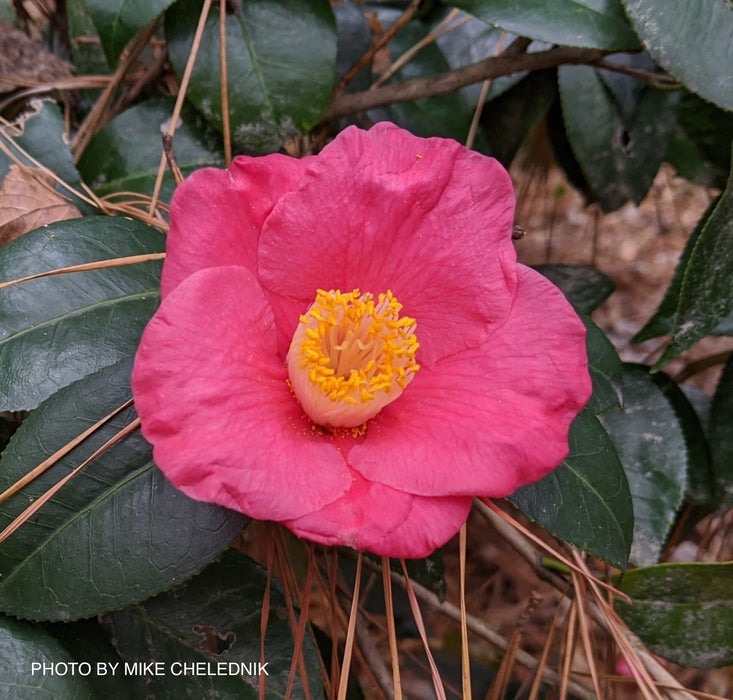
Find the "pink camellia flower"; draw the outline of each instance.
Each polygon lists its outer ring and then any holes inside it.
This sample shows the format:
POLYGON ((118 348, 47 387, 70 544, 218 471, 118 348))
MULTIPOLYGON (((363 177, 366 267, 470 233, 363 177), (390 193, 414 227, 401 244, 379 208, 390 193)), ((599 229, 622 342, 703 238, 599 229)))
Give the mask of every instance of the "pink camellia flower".
POLYGON ((499 163, 443 138, 420 139, 388 123, 380 123, 367 132, 350 126, 318 155, 298 160, 281 155, 236 158, 228 170, 204 169, 192 174, 175 192, 162 283, 162 304, 144 332, 133 372, 133 390, 144 436, 153 444, 155 462, 175 485, 194 499, 218 503, 257 518, 279 521, 304 538, 396 557, 424 557, 453 536, 468 517, 473 496, 502 497, 550 472, 568 454, 568 427, 590 396, 584 327, 559 290, 533 270, 517 264, 511 239, 514 201, 510 179, 499 163))

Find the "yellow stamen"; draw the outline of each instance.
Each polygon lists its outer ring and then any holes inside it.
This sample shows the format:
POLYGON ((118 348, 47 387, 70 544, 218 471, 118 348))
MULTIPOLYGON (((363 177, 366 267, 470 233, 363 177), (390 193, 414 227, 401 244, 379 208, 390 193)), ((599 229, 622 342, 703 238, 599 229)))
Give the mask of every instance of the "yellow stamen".
POLYGON ((379 294, 376 301, 371 293, 328 291, 318 289, 313 305, 301 318, 292 340, 287 358, 289 377, 293 391, 308 415, 315 424, 330 427, 358 427, 376 415, 385 406, 398 398, 419 368, 414 358, 419 346, 415 335, 416 323, 414 319, 399 314, 402 307, 390 290, 379 294))

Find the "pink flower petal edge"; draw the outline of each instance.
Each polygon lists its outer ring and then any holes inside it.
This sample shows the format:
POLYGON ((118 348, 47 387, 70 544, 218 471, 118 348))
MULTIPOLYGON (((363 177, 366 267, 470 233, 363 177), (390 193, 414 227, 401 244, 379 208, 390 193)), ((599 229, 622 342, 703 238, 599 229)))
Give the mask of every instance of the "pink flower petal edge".
POLYGON ((242 265, 255 274, 257 270, 257 249, 261 226, 281 196, 294 189, 310 159, 299 160, 278 154, 257 158, 236 158, 228 170, 206 168, 194 172, 176 189, 171 206, 166 259, 162 275, 161 292, 163 298, 184 279, 200 269, 228 265, 242 265))
POLYGON ((236 158, 228 172, 208 168, 193 174, 175 193, 162 288, 163 303, 143 335, 133 374, 133 390, 145 437, 154 445, 154 460, 176 486, 192 497, 230 507, 257 518, 280 521, 300 536, 330 545, 343 544, 385 556, 423 557, 446 542, 466 520, 473 496, 501 497, 544 476, 566 456, 568 428, 591 394, 583 325, 560 292, 541 275, 516 263, 511 236, 514 201, 510 180, 499 164, 446 139, 419 139, 388 123, 367 130, 346 129, 318 156, 297 160, 280 155, 236 158), (285 357, 294 329, 320 289, 380 293, 391 289, 417 324, 419 372, 399 397, 360 430, 333 430, 313 425, 289 388, 285 357))

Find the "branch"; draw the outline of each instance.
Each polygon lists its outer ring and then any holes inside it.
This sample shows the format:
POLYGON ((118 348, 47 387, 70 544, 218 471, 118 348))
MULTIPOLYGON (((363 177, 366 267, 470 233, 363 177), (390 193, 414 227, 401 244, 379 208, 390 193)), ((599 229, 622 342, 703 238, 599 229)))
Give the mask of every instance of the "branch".
POLYGON ((540 52, 516 54, 510 47, 505 53, 497 57, 491 57, 464 67, 424 78, 419 78, 383 86, 358 93, 335 95, 322 117, 323 121, 397 103, 450 93, 472 84, 526 70, 540 70, 566 64, 595 64, 612 51, 570 47, 558 47, 540 52))

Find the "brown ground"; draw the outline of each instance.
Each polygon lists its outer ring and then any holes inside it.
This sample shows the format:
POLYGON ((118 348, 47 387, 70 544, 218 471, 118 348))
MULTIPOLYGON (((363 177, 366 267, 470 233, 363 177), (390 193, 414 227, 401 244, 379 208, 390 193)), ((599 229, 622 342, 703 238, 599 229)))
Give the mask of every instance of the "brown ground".
MULTIPOLYGON (((659 355, 664 341, 655 338, 633 347, 629 341, 655 312, 673 275, 677 261, 695 225, 712 200, 713 194, 676 176, 670 167, 663 165, 646 199, 638 207, 628 204, 618 211, 602 215, 596 205, 586 206, 582 196, 568 185, 559 171, 552 170, 545 181, 518 171, 513 172, 519 200, 516 222, 528 232, 517 244, 519 259, 526 264, 553 263, 592 264, 615 281, 616 291, 592 317, 610 337, 623 360, 651 364, 659 355)), ((667 371, 674 375, 692 360, 715 353, 733 349, 733 338, 707 338, 668 366, 667 371)), ((711 394, 720 371, 719 367, 694 376, 689 383, 711 394)))

